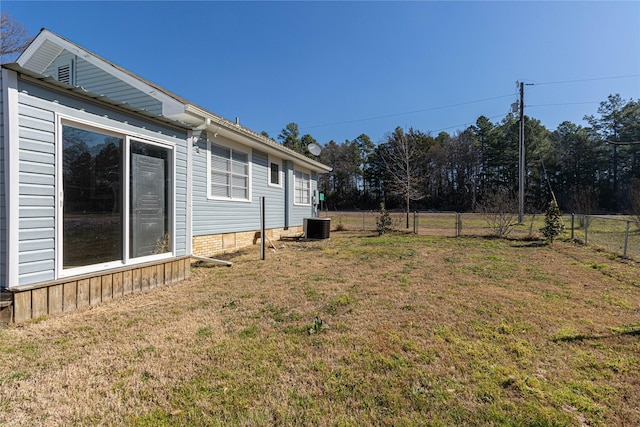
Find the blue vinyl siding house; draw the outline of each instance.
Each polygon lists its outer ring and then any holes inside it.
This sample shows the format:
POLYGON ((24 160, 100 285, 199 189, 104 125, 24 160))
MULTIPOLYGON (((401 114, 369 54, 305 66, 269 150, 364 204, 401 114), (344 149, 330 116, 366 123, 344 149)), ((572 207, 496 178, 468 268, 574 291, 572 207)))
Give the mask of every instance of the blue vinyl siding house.
POLYGON ((315 215, 318 176, 331 168, 283 147, 270 139, 193 104, 47 30, 42 31, 15 63, 1 65, 0 99, 0 289, 3 294, 3 309, 11 309, 11 320, 21 321, 46 314, 70 310, 186 278, 192 256, 207 256, 253 244, 260 228, 260 199, 265 197, 267 238, 302 232, 303 218, 315 215))

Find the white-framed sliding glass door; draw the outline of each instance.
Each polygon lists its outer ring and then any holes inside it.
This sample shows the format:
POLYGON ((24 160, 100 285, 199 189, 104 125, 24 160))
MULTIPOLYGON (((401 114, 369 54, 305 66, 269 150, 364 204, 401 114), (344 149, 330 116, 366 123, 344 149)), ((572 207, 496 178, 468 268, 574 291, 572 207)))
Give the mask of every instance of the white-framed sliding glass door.
POLYGON ((118 266, 171 256, 174 251, 173 211, 174 207, 174 175, 173 170, 175 150, 172 145, 137 137, 115 130, 69 120, 61 119, 60 124, 58 180, 57 257, 58 276, 65 276, 118 266))

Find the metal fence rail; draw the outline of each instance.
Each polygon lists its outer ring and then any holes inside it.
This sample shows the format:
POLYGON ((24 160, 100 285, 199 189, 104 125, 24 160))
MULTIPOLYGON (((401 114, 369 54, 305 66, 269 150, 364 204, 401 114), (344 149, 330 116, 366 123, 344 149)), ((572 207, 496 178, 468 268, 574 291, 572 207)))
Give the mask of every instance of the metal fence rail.
POLYGON ((586 215, 580 214, 573 214, 571 217, 571 238, 582 242, 589 245, 594 245, 607 251, 631 259, 640 259, 640 222, 624 216, 586 215))
MULTIPOLYGON (((593 245, 620 256, 640 261, 640 222, 627 216, 615 215, 596 215, 571 214, 562 216, 566 231, 559 237, 574 239, 585 244, 593 245)), ((411 212, 407 220, 407 213, 391 212, 392 230, 411 232, 421 235, 454 236, 487 236, 496 235, 495 225, 489 221, 487 215, 478 213, 438 212, 411 212)), ((376 222, 380 215, 379 211, 322 211, 319 216, 331 218, 332 230, 377 231, 376 222)), ((540 230, 544 225, 544 214, 525 215, 523 223, 513 225, 506 236, 514 238, 542 238, 540 230)))

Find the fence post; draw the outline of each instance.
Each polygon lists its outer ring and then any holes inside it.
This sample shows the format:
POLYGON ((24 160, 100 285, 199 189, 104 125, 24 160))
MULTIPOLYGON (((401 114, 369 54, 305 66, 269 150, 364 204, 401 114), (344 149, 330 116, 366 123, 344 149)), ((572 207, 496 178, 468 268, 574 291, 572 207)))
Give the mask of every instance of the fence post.
POLYGON ((362 230, 364 233, 365 229, 365 211, 363 211, 362 214, 362 230))
POLYGON ((575 213, 572 213, 571 216, 571 239, 573 242, 574 238, 574 231, 575 217, 575 213))
POLYGON ((589 216, 585 214, 585 245, 589 244, 588 243, 588 236, 589 220, 589 216))
POLYGON ((417 225, 418 215, 417 211, 414 211, 413 226, 414 224, 414 234, 418 234, 417 231, 417 225))
POLYGON ((461 214, 458 212, 456 212, 456 237, 459 237, 461 234, 462 223, 461 222, 461 214))
POLYGON ((626 229, 624 243, 623 258, 627 259, 627 250, 629 233, 630 225, 630 221, 627 221, 626 225, 626 229))

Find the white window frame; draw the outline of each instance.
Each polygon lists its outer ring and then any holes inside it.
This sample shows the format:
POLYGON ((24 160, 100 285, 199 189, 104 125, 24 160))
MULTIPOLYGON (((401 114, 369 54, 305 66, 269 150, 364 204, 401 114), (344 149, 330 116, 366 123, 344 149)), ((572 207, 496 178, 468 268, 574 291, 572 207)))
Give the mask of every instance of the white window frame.
POLYGON ((251 203, 252 198, 252 156, 251 149, 241 146, 241 145, 219 140, 214 138, 213 141, 209 138, 207 142, 207 197, 209 200, 228 201, 251 203), (211 175, 212 167, 212 163, 211 159, 212 153, 212 145, 216 145, 223 148, 231 150, 231 158, 234 150, 247 156, 247 163, 248 173, 247 177, 248 181, 247 198, 241 198, 233 197, 232 191, 230 191, 230 196, 226 197, 218 195, 212 195, 211 191, 212 183, 211 175))
POLYGON ((176 252, 176 215, 175 211, 176 201, 176 147, 174 143, 138 134, 118 128, 92 122, 61 114, 56 114, 56 212, 56 241, 55 246, 56 250, 55 273, 56 278, 62 278, 91 273, 104 269, 114 268, 170 258, 174 257, 176 252), (126 181, 123 186, 123 193, 122 197, 123 209, 122 229, 123 235, 123 259, 77 267, 69 268, 63 268, 63 222, 64 218, 63 189, 63 126, 68 126, 122 138, 123 142, 123 149, 125 154, 122 175, 126 181), (171 244, 168 252, 160 254, 132 258, 129 253, 130 222, 129 213, 131 208, 130 195, 130 146, 132 140, 161 147, 171 151, 168 157, 172 188, 169 192, 168 211, 168 226, 171 244))
POLYGON ((303 169, 294 168, 293 179, 294 183, 293 187, 294 191, 293 202, 294 200, 294 205, 303 206, 311 206, 311 172, 303 169), (306 191, 308 196, 308 201, 305 201, 303 197, 299 202, 298 199, 298 190, 303 187, 298 186, 298 180, 297 175, 299 172, 302 176, 303 185, 305 181, 304 179, 306 175, 308 178, 306 191))
POLYGON ((267 181, 269 186, 279 188, 283 188, 283 163, 280 159, 268 157, 268 174, 267 181), (272 165, 275 164, 278 166, 278 183, 273 183, 271 179, 272 177, 272 165))

